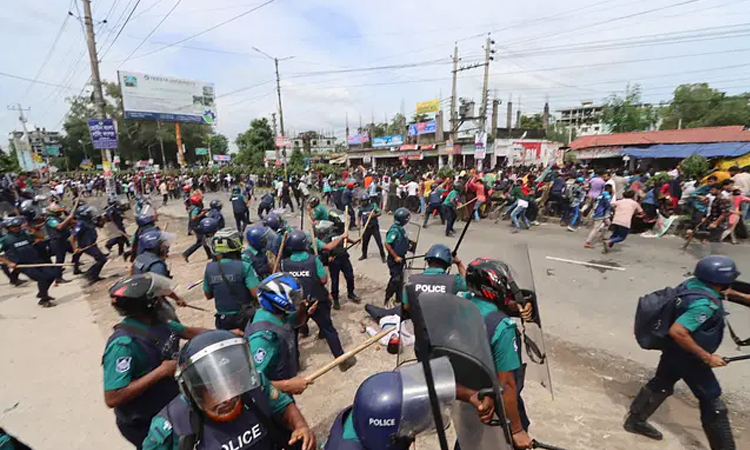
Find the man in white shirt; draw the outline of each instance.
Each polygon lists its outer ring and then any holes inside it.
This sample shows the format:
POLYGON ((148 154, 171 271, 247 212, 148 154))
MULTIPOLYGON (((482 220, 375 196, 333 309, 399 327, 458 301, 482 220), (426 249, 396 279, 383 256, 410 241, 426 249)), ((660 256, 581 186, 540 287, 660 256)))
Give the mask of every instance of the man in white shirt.
POLYGON ((406 185, 407 196, 406 203, 407 207, 410 211, 414 212, 418 212, 419 202, 418 194, 419 192, 419 183, 413 179, 408 183, 406 185))
POLYGON ((741 190, 742 194, 746 196, 750 194, 750 174, 745 171, 740 171, 739 167, 735 166, 729 168, 729 172, 734 182, 734 187, 741 190))

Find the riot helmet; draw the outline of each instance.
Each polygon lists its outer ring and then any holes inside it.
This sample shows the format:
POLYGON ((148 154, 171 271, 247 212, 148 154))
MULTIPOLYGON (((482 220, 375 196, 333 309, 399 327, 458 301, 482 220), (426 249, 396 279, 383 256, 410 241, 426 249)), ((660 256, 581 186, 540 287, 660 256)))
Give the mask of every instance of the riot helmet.
POLYGON ((100 215, 96 207, 89 205, 84 205, 77 208, 75 212, 74 217, 79 220, 83 220, 92 221, 100 215))
POLYGON ((130 316, 147 315, 155 311, 158 307, 161 297, 167 296, 173 292, 170 280, 166 277, 152 273, 145 273, 132 276, 121 280, 116 283, 110 288, 109 293, 112 300, 112 304, 121 316, 130 316))
POLYGON ((362 204, 365 204, 369 202, 370 200, 370 195, 366 192, 362 192, 359 196, 359 198, 358 198, 362 204))
POLYGON ((504 262, 485 258, 477 258, 469 264, 467 268, 466 279, 468 290, 472 293, 487 300, 502 306, 506 301, 515 299, 515 294, 518 289, 512 275, 509 267, 504 262))
POLYGON ((331 210, 329 213, 329 221, 333 223, 333 229, 336 234, 342 234, 345 229, 345 220, 347 220, 343 212, 336 210, 331 210))
POLYGON ((429 249, 425 255, 425 259, 428 263, 431 262, 436 263, 445 268, 450 267, 453 262, 453 259, 451 251, 448 247, 442 244, 433 244, 429 249))
POLYGON ((273 231, 278 232, 284 226, 284 222, 279 215, 275 214, 269 214, 264 220, 264 225, 272 229, 273 231))
POLYGON ((21 204, 19 210, 21 215, 26 218, 29 222, 34 221, 42 217, 42 211, 40 207, 35 204, 33 200, 24 200, 21 204))
POLYGON ((175 375, 181 391, 192 407, 196 408, 209 419, 215 422, 230 422, 240 416, 243 408, 242 395, 260 386, 260 378, 254 366, 247 341, 226 330, 210 330, 199 334, 189 341, 181 350, 178 359, 178 369, 175 375))
POLYGON ((314 230, 316 238, 327 242, 330 238, 334 236, 336 232, 334 222, 327 220, 322 220, 315 223, 314 230))
POLYGON ((308 202, 310 206, 314 208, 318 206, 320 203, 320 199, 316 196, 311 196, 308 202))
POLYGON ((143 226, 151 225, 155 223, 155 216, 152 211, 141 211, 141 213, 137 215, 135 220, 137 225, 140 227, 145 227, 143 226))
POLYGON ((212 200, 209 205, 210 207, 210 209, 221 210, 223 205, 222 205, 221 201, 217 200, 212 200))
POLYGON ((196 206, 202 206, 202 196, 198 194, 193 194, 189 199, 191 205, 196 206))
POLYGON ((4 220, 4 223, 7 228, 20 228, 26 221, 24 217, 20 216, 11 216, 4 220))
POLYGON ((206 217, 201 220, 199 224, 200 230, 204 235, 209 235, 215 233, 218 229, 219 223, 217 219, 206 217))
POLYGON ((233 253, 238 253, 242 250, 241 235, 236 229, 230 228, 223 228, 215 233, 211 240, 210 245, 211 250, 214 255, 219 255, 233 253))
POLYGON ((737 279, 740 274, 734 262, 731 258, 721 255, 711 255, 701 259, 696 265, 694 272, 695 277, 706 283, 722 286, 729 286, 737 279))
POLYGON ((287 236, 286 246, 290 251, 295 252, 307 251, 309 243, 307 236, 303 231, 299 230, 294 230, 287 236))
POLYGON ((261 307, 270 312, 277 314, 283 314, 287 315, 293 313, 297 306, 304 298, 304 292, 302 286, 296 278, 290 274, 281 272, 272 275, 263 280, 257 289, 257 296, 261 307))
POLYGON ((394 218, 395 222, 402 226, 403 226, 409 223, 411 214, 407 208, 402 207, 397 209, 394 213, 394 218))
POLYGON ((256 226, 249 227, 246 232, 246 239, 249 245, 255 249, 259 251, 263 249, 265 245, 263 240, 265 233, 265 227, 258 225, 254 225, 256 226))

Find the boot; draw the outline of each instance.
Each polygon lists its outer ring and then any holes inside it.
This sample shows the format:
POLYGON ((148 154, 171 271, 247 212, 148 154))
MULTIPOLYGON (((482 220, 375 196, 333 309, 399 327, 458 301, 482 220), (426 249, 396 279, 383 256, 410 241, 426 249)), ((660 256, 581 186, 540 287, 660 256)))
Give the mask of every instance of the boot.
POLYGON ((75 266, 74 269, 74 275, 80 275, 84 273, 85 272, 81 271, 79 266, 75 266))
POLYGON ((714 401, 710 417, 704 412, 701 416, 703 428, 709 442, 711 450, 736 450, 736 445, 733 436, 726 406, 720 398, 714 401))
POLYGON ((334 298, 333 301, 333 309, 336 310, 340 310, 341 308, 340 303, 338 298, 334 298))
POLYGON ((67 280, 61 277, 55 280, 55 283, 60 284, 65 284, 70 282, 72 280, 67 280))
POLYGON ((386 256, 383 253, 381 256, 381 260, 383 264, 386 264, 387 262, 386 256))
POLYGON ((357 304, 361 303, 361 299, 353 292, 348 295, 348 299, 357 304))
POLYGON ((306 323, 300 327, 299 330, 299 336, 303 338, 304 338, 308 337, 310 333, 308 324, 306 323))
POLYGON ((12 281, 11 280, 11 284, 16 287, 19 287, 27 283, 28 281, 29 280, 21 279, 16 279, 12 281))
POLYGON ((647 420, 671 394, 671 392, 661 391, 663 392, 653 392, 646 386, 644 386, 633 401, 631 405, 629 413, 624 424, 624 429, 629 432, 642 435, 655 440, 662 440, 664 435, 647 422, 647 420))
POLYGON ((357 363, 357 359, 354 355, 343 362, 339 365, 339 368, 341 372, 345 372, 347 371, 357 363))
POLYGON ((358 259, 358 261, 361 261, 367 259, 367 256, 363 254, 364 255, 361 255, 358 259))

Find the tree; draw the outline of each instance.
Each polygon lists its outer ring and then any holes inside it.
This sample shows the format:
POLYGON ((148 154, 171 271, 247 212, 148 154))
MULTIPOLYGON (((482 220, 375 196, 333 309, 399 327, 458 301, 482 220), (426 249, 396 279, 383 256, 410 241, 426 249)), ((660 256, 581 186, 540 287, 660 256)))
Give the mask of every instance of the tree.
POLYGON ((403 135, 405 132, 406 123, 406 119, 404 115, 400 113, 395 114, 387 128, 387 135, 403 135))
POLYGON ((533 115, 522 115, 521 117, 519 129, 544 129, 544 120, 542 114, 535 114, 533 115))
POLYGON ((263 166, 265 151, 274 150, 275 148, 274 134, 266 118, 261 118, 252 120, 248 129, 244 132, 239 134, 235 140, 235 142, 239 150, 237 162, 241 164, 245 164, 256 168, 263 166))
POLYGON ((680 167, 684 176, 684 179, 689 180, 701 180, 710 169, 710 165, 707 159, 703 156, 695 154, 683 159, 680 163, 680 167))
POLYGON ((710 88, 707 83, 697 83, 680 85, 675 89, 673 99, 668 106, 662 108, 660 112, 662 119, 661 129, 693 128, 698 127, 736 125, 750 125, 750 107, 749 102, 750 94, 744 94, 736 96, 728 96, 723 92, 710 88))
POLYGON ((208 138, 208 143, 210 147, 212 154, 216 154, 225 155, 228 153, 228 141, 227 137, 222 134, 218 133, 213 133, 208 138))
POLYGON ((421 113, 423 114, 414 114, 409 124, 411 125, 414 124, 427 121, 427 120, 429 116, 427 114, 421 113))
POLYGON ((14 146, 11 141, 11 147, 8 153, 6 153, 0 148, 0 173, 20 173, 20 166, 18 163, 16 151, 14 146))
POLYGON ((571 129, 568 127, 559 125, 555 125, 550 127, 546 134, 546 138, 551 141, 565 143, 563 144, 569 145, 571 141, 575 140, 577 137, 577 133, 575 128, 571 129))
POLYGON ((629 86, 628 84, 624 98, 616 95, 610 96, 607 100, 602 113, 602 119, 610 128, 612 132, 618 133, 622 132, 643 131, 653 128, 657 121, 657 113, 651 105, 643 104, 641 100, 641 90, 639 85, 629 86))

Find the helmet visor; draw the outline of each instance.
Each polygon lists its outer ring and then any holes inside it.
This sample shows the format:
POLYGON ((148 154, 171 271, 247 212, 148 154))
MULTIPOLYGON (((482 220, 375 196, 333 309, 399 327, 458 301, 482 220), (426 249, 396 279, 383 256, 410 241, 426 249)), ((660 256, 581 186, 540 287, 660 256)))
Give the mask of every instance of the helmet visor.
POLYGON ((152 283, 149 289, 149 295, 151 298, 156 297, 161 297, 166 296, 172 293, 173 291, 172 283, 170 279, 164 276, 157 274, 153 273, 149 273, 152 283))
POLYGON ((198 352, 189 359, 186 368, 182 370, 180 376, 191 396, 202 410, 219 414, 222 404, 260 385, 259 377, 251 360, 249 346, 243 338, 237 338, 216 343, 205 348, 198 352))
MULTIPOLYGON (((403 366, 396 370, 400 373, 402 380, 402 400, 401 417, 398 434, 403 437, 413 437, 426 430, 435 429, 435 421, 430 403, 428 389, 422 363, 416 363, 403 366)), ((437 395, 444 424, 448 424, 452 405, 455 398, 456 388, 454 372, 448 357, 441 357, 430 361, 430 365, 432 369, 435 389, 437 395)))

